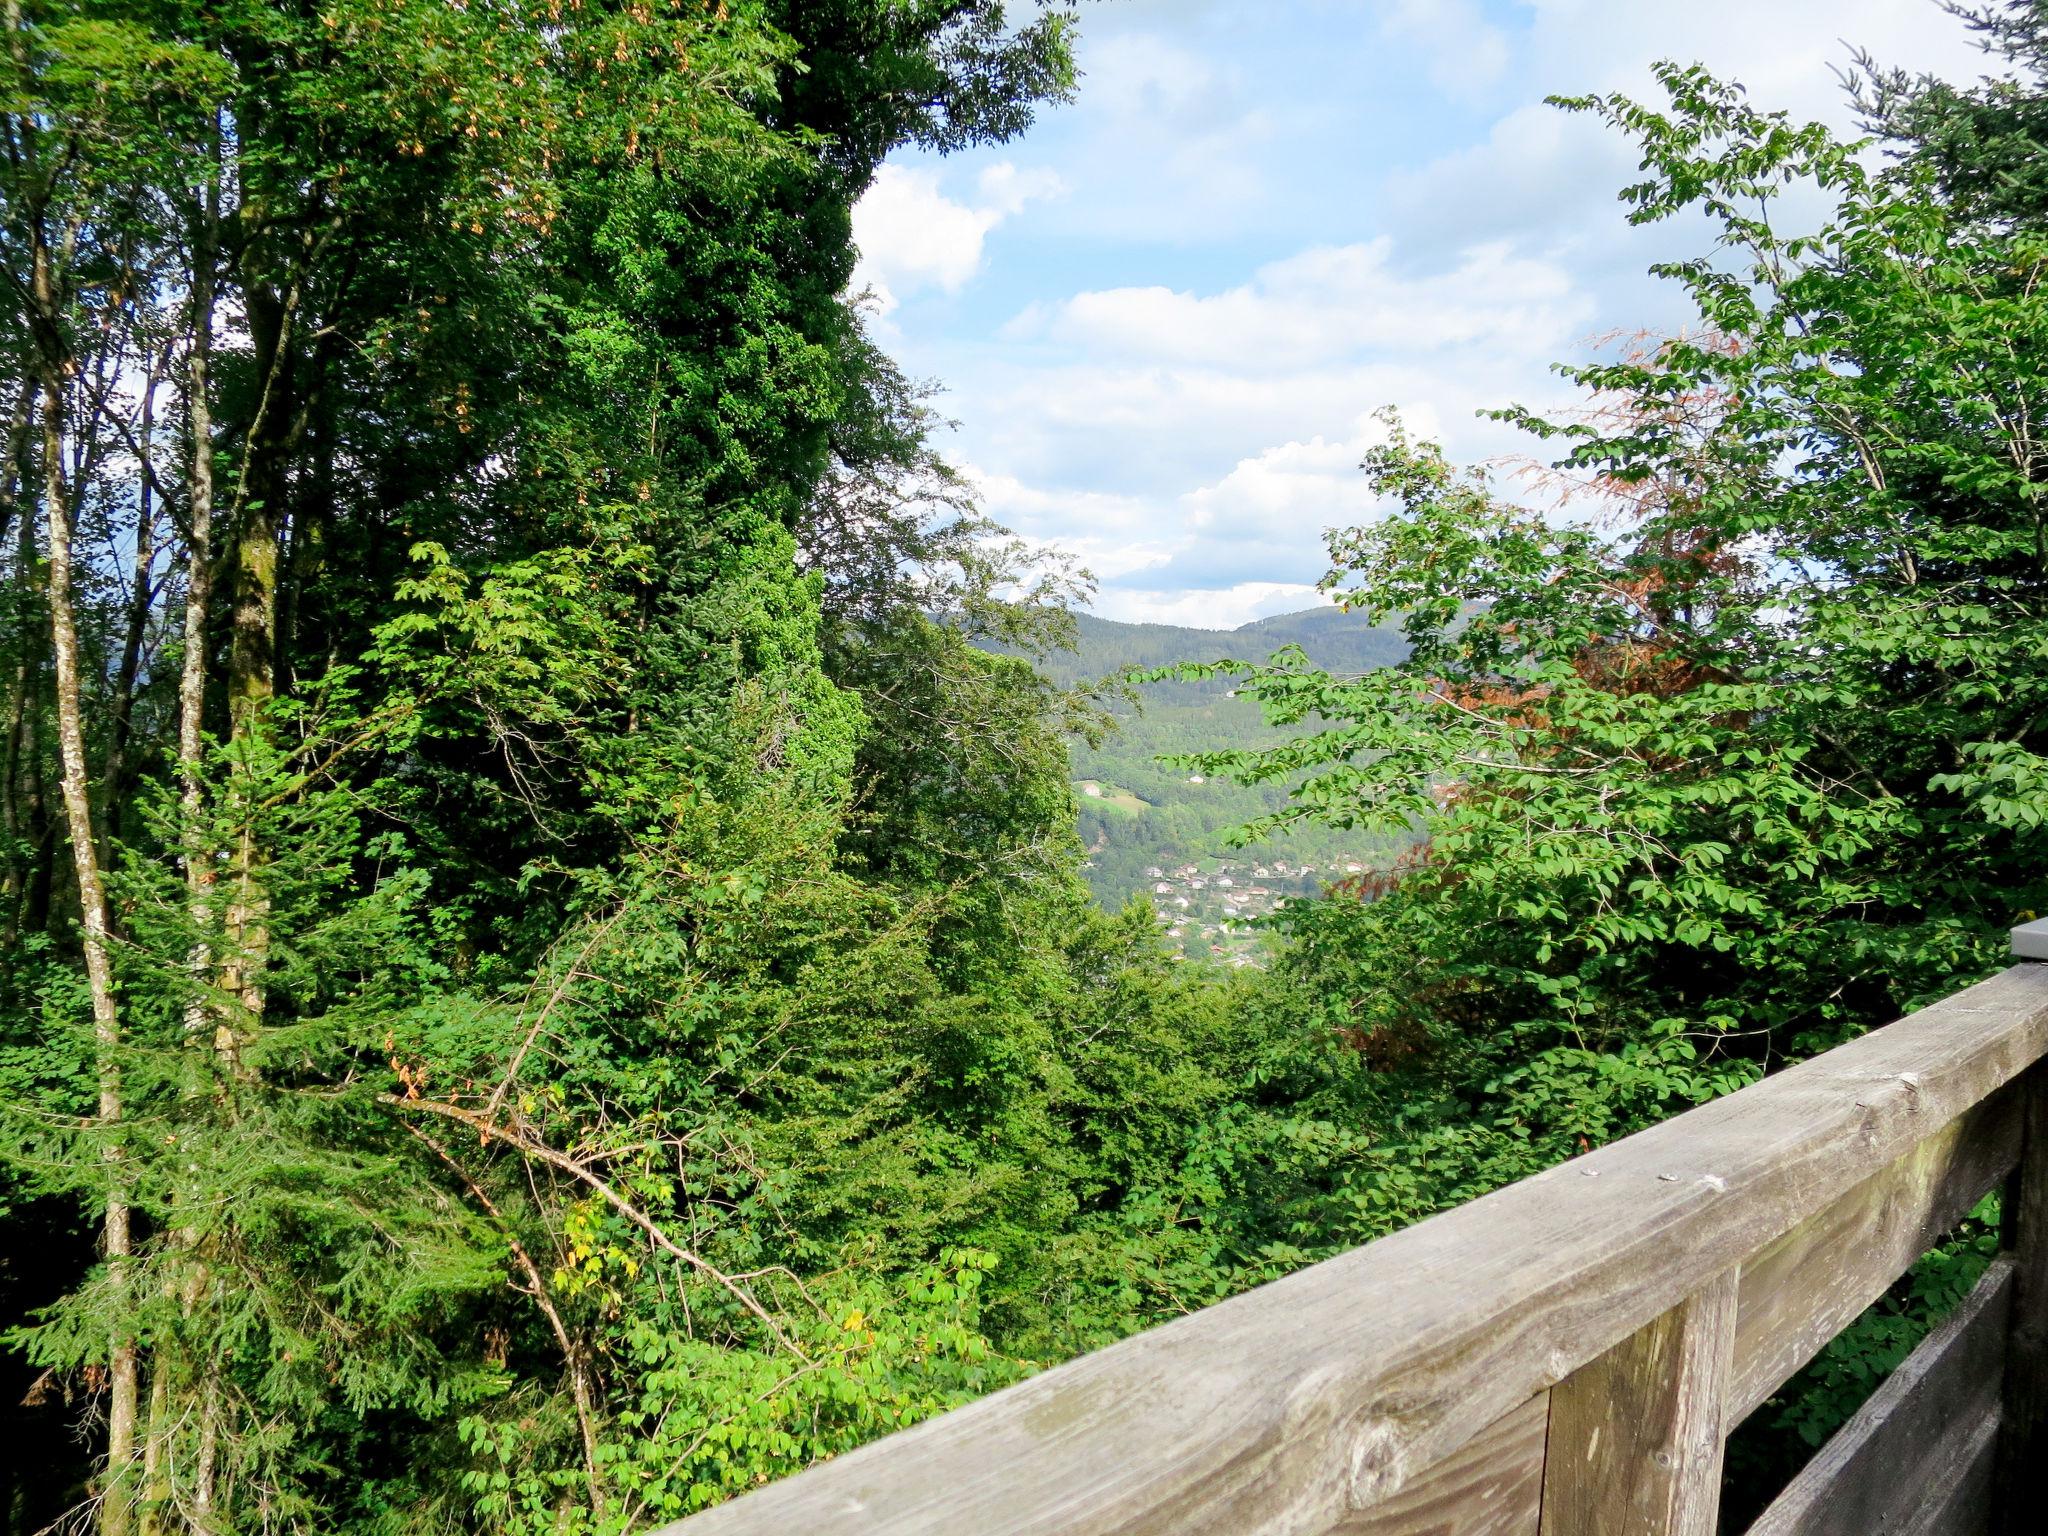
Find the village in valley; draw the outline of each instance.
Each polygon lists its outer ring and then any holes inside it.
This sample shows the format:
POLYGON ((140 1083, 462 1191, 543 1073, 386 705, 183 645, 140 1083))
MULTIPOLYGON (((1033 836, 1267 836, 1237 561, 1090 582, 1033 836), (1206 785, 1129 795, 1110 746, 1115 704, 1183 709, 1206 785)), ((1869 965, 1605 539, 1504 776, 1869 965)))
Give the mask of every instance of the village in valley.
POLYGON ((1184 958, 1205 956, 1239 967, 1259 963, 1264 947, 1264 932, 1258 920, 1270 917, 1284 899, 1318 895, 1325 885, 1363 873, 1368 866, 1356 859, 1322 865, 1274 859, 1262 861, 1209 860, 1169 866, 1148 866, 1146 888, 1165 934, 1184 958))

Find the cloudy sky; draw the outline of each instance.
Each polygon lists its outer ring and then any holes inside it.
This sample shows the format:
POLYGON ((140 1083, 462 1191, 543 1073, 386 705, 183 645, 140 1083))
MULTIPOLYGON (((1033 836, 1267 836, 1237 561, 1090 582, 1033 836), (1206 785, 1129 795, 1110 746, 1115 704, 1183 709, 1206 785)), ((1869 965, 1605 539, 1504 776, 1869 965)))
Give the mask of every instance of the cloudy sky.
POLYGON ((907 153, 888 164, 855 216, 880 334, 910 373, 945 385, 941 408, 959 421, 949 451, 979 482, 989 511, 1019 533, 1078 553, 1099 578, 1098 613, 1222 628, 1315 601, 1324 527, 1374 515, 1356 465, 1386 404, 1466 458, 1516 451, 1517 444, 1473 413, 1488 404, 1560 402, 1548 363, 1583 354, 1602 332, 1682 320, 1678 297, 1642 274, 1649 261, 1699 247, 1699 227, 1630 231, 1614 198, 1635 158, 1596 125, 1542 105, 1546 93, 1650 89, 1647 66, 1658 57, 1700 62, 1743 82, 1758 103, 1849 126, 1835 70, 1860 46, 1884 61, 1967 79, 1985 67, 1966 33, 1930 0, 1158 0, 1096 0, 1082 7, 1081 93, 1016 143, 943 159, 907 153))

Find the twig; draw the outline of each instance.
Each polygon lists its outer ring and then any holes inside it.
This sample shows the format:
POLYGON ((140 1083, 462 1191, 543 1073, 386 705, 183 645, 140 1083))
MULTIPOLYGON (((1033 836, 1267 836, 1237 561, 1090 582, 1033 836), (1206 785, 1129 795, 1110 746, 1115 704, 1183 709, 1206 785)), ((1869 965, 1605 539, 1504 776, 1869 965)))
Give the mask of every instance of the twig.
POLYGON ((498 1227, 532 1286, 530 1293, 554 1332, 571 1377, 572 1391, 579 1422, 593 1513, 601 1519, 606 1510, 597 1458, 596 1432, 581 1352, 572 1341, 558 1310, 547 1297, 545 1284, 538 1267, 500 1210, 478 1183, 447 1150, 417 1126, 408 1124, 406 1130, 435 1154, 461 1180, 470 1193, 498 1227))
POLYGON ((481 1113, 440 1101, 380 1093, 380 1101, 397 1109, 423 1111, 457 1121, 477 1131, 486 1142, 495 1137, 524 1154, 558 1168, 590 1187, 623 1216, 644 1231, 659 1246, 726 1290, 763 1324, 780 1345, 801 1359, 810 1359, 748 1291, 707 1260, 674 1242, 658 1225, 581 1162, 530 1137, 517 1128, 495 1124, 481 1113))

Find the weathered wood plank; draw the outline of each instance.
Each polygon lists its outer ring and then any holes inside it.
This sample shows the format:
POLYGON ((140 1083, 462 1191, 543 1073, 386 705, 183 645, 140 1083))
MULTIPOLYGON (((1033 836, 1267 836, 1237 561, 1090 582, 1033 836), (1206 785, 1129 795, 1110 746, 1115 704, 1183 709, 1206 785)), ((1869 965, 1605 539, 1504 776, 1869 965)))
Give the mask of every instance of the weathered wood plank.
POLYGON ((1908 1018, 1706 1107, 1366 1247, 1059 1368, 994 1396, 691 1520, 687 1536, 743 1532, 913 1536, 1310 1535, 1381 1504, 1486 1428, 1845 1194, 1991 1094, 2048 1051, 2048 967, 2019 966, 1908 1018))
MULTIPOLYGON (((2036 1067, 2019 1086, 2024 1100, 2023 1147, 2018 1170, 2007 1188, 2002 1216, 2004 1242, 2015 1269, 2003 1388, 2003 1411, 1993 1497, 1996 1530, 2005 1536, 2039 1533, 2048 1504, 2048 1069, 2036 1067)), ((2048 964, 2029 968, 2048 973, 2048 964)))
POLYGON ((1960 1455, 1943 1470, 1939 1481, 1926 1490, 1914 1521, 1902 1529, 1901 1536, 1988 1536, 1993 1528, 1993 1485, 2000 1418, 1996 1410, 1976 1425, 1960 1455))
POLYGON ((1795 1373, 1992 1190, 2019 1159, 2021 1105, 2010 1088, 1990 1097, 1743 1264, 1730 1423, 1738 1422, 1795 1373))
POLYGON ((1331 1529, 1332 1536, 1538 1536, 1550 1402, 1547 1393, 1535 1397, 1485 1429, 1387 1501, 1342 1518, 1331 1529))
MULTIPOLYGON (((1726 1422, 1731 1427, 1782 1384, 1974 1206, 2018 1160, 2021 1105, 2009 1086, 1765 1250, 1740 1276, 1735 1353, 1726 1422)), ((1542 1516, 1548 1395, 1533 1399, 1487 1428, 1388 1502, 1340 1520, 1331 1536, 1537 1536, 1542 1516)), ((1989 1491, 1994 1419, 1964 1424, 1939 1455, 1918 1455, 1908 1464, 1934 1470, 1919 1481, 1919 1492, 1931 1500, 1916 1516, 1909 1498, 1899 1520, 1872 1519, 1869 1531, 1931 1536, 1968 1530, 1981 1535, 1989 1491)), ((1994 1328, 2003 1329, 2010 1264, 1998 1266, 1955 1316, 1957 1325, 1986 1306, 1985 1291, 1996 1287, 1994 1328)), ((1997 1360, 1993 1359, 1974 1391, 1995 1411, 1997 1360)), ((1863 1530, 1861 1513, 1844 1524, 1814 1527, 1846 1536, 1863 1530)), ((1916 1366, 1910 1360, 1892 1380, 1903 1381, 1916 1366)), ((1838 1436, 1815 1464, 1843 1447, 1838 1436)))
POLYGON ((1956 1496, 1976 1477, 1988 1487, 1988 1466, 1979 1467, 1999 1414, 1999 1389, 2012 1294, 2013 1265, 2003 1258, 1992 1265, 1968 1298, 1902 1363, 1751 1527, 1749 1536, 1891 1536, 1922 1529, 1949 1529, 1948 1524, 1924 1525, 1925 1520, 1963 1518, 1972 1500, 1956 1496), (1942 1514, 1953 1504, 1958 1514, 1942 1514))
POLYGON ((1737 1299, 1736 1276, 1731 1270, 1552 1388, 1540 1536, 1715 1536, 1726 1425, 1725 1403, 1732 1365, 1737 1299))

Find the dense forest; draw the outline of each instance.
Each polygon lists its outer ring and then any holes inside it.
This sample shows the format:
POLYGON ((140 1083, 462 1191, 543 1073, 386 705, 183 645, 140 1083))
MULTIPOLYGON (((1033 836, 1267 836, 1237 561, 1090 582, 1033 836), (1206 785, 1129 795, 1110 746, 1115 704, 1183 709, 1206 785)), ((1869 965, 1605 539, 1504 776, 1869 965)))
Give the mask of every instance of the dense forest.
MULTIPOLYGON (((1570 99, 1641 152, 1622 217, 1712 226, 1711 249, 1661 270, 1694 300, 1697 323, 1566 368, 1586 405, 1561 419, 1504 409, 1558 468, 1529 498, 1389 425, 1363 471, 1395 511, 1330 535, 1332 596, 1397 639, 1368 665, 1134 653, 1183 704, 1220 685, 1266 711, 1271 737, 1169 743, 1263 798, 1255 836, 1298 822, 1403 855, 1279 911, 1264 969, 1175 962, 1146 903, 1107 913, 1086 888, 1068 750, 1118 721, 1110 689, 1064 665, 1077 579, 989 525, 934 445, 935 418, 863 324, 849 211, 889 152, 1010 140, 1076 90, 1074 10, 977 0, 7 0, 0 133, 0 383, 0 1522, 8 1531, 621 1533, 646 1530, 1085 1350, 1405 1224, 1751 1080, 1990 970, 2007 924, 2048 900, 2048 131, 2048 3, 2012 0, 1971 16, 1997 78, 1967 90, 1862 63, 1852 82, 1873 140, 1849 145, 1691 67, 1660 70, 1661 100, 1570 99)), ((1756 1479, 1840 1414, 1968 1277, 1978 1240, 1966 1229, 1763 1409, 1730 1465, 1756 1479)))

